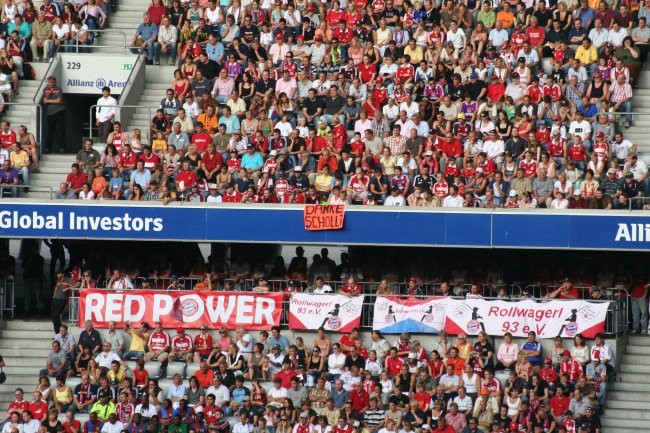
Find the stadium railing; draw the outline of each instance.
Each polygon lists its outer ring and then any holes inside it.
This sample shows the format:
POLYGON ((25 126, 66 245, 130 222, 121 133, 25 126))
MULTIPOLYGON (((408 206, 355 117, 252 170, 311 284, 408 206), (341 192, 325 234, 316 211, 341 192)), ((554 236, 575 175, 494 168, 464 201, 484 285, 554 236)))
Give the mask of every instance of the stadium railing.
MULTIPOLYGON (((578 290, 587 294, 586 301, 597 303, 610 302, 606 318, 605 333, 610 336, 622 335, 628 333, 628 315, 629 307, 628 303, 629 295, 625 289, 612 288, 604 290, 608 295, 608 299, 602 300, 589 300, 588 295, 588 286, 576 286, 578 290)), ((361 328, 366 331, 372 330, 375 299, 378 295, 370 292, 370 288, 376 288, 377 282, 359 282, 364 288, 364 299, 361 316, 361 328)), ((78 323, 78 296, 70 297, 68 322, 72 324, 78 323)), ((166 276, 165 278, 149 279, 154 285, 153 290, 167 290, 171 285, 172 279, 166 276)), ((196 283, 200 282, 203 278, 177 278, 184 291, 190 291, 196 283)), ((286 287, 289 280, 269 280, 270 292, 281 292, 286 287)), ((281 318, 281 325, 288 326, 289 303, 288 295, 283 304, 283 310, 281 318)), ((235 291, 251 291, 255 284, 255 280, 249 279, 243 282, 246 286, 236 288, 235 291)), ((325 283, 331 286, 337 292, 345 283, 338 281, 325 283)), ((414 298, 427 299, 440 293, 431 292, 427 294, 414 296, 414 298)), ((548 298, 531 296, 529 299, 539 302, 549 302, 548 298)), ((451 297, 455 299, 465 299, 464 293, 457 292, 451 297)), ((505 300, 492 296, 484 296, 483 300, 505 300)), ((508 299, 515 301, 523 298, 519 295, 513 295, 508 299)), ((100 282, 102 286, 106 286, 107 279, 100 282)), ((429 287, 440 286, 433 283, 429 287)), ((394 296, 401 296, 398 291, 394 296)), ((232 284, 234 280, 226 280, 232 284)), ((405 287, 407 284, 398 284, 405 287)), ((546 288, 552 289, 553 285, 546 288)), ((321 296, 329 296, 325 294, 321 296)))

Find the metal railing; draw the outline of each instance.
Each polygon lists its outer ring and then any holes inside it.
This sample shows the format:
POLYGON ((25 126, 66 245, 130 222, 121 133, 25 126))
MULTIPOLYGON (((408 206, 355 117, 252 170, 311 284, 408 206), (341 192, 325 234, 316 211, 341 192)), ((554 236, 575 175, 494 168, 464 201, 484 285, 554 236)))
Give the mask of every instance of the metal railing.
MULTIPOLYGON (((628 330, 628 292, 624 289, 613 289, 604 289, 611 297, 610 299, 598 300, 588 298, 588 291, 582 293, 587 293, 587 298, 582 299, 595 303, 609 302, 605 326, 605 333, 610 336, 626 334, 628 330)), ((369 291, 376 289, 377 283, 371 282, 358 282, 363 288, 364 300, 361 313, 361 329, 368 331, 373 330, 373 319, 375 299, 378 295, 369 291)), ((203 280, 202 277, 173 278, 169 277, 147 279, 153 284, 152 290, 178 290, 170 287, 173 280, 177 280, 183 291, 189 291, 193 289, 194 285, 203 280)), ((251 291, 255 284, 255 280, 249 279, 236 280, 228 279, 224 281, 224 286, 215 285, 213 290, 222 290, 240 292, 251 291)), ((72 324, 78 323, 78 296, 70 297, 68 322, 72 324)), ((288 285, 288 280, 268 280, 270 292, 282 292, 288 285)), ((283 303, 283 309, 281 317, 281 325, 288 327, 289 303, 288 296, 283 303)), ((334 291, 338 291, 346 283, 338 281, 331 281, 324 283, 331 286, 334 291)), ((441 295, 441 292, 434 291, 427 294, 412 296, 413 298, 426 299, 433 295, 441 295)), ((547 297, 531 297, 527 298, 542 303, 552 301, 547 297)), ((465 299, 464 294, 457 290, 450 298, 454 299, 465 299)), ((483 300, 505 300, 494 296, 483 296, 483 300)), ((107 277, 100 281, 100 285, 105 287, 111 277, 107 277)), ((313 286, 302 286, 303 291, 308 292, 313 286)), ((518 296, 511 296, 508 300, 525 299, 518 296)), ((439 283, 431 283, 431 287, 440 287, 439 283)), ((395 283, 405 288, 407 283, 395 283)), ((552 299, 559 301, 572 301, 567 299, 552 299)), ((142 281, 148 278, 137 278, 142 281)), ((463 289, 470 285, 462 285, 463 289)), ((394 294, 399 296, 400 291, 394 294)), ((328 296, 326 293, 321 296, 328 296)))
POLYGON ((0 321, 5 320, 5 313, 8 313, 11 319, 15 318, 14 317, 15 309, 15 300, 14 279, 9 277, 3 276, 5 277, 0 278, 0 321))
MULTIPOLYGON (((152 112, 153 108, 149 106, 141 105, 127 105, 119 104, 115 106, 115 120, 125 123, 121 119, 121 109, 137 109, 142 108, 147 110, 149 114, 149 120, 147 121, 147 125, 153 118, 152 112)), ((93 139, 93 117, 96 109, 99 105, 95 104, 90 106, 89 111, 89 138, 93 139)), ((142 134, 148 133, 148 131, 142 131, 142 134)))
POLYGON ((123 41, 122 45, 100 45, 95 43, 99 40, 98 36, 94 36, 92 44, 80 44, 78 40, 74 40, 74 45, 59 45, 57 48, 57 52, 81 54, 91 52, 92 49, 100 48, 104 48, 121 50, 124 55, 131 53, 129 44, 127 44, 127 36, 125 31, 117 29, 100 29, 90 30, 89 28, 88 33, 93 33, 101 35, 104 34, 113 34, 120 35, 123 41))
POLYGON ((5 191, 10 189, 15 188, 22 190, 28 189, 32 191, 49 191, 50 201, 54 198, 53 196, 54 192, 52 187, 23 185, 10 185, 8 186, 4 186, 0 187, 0 199, 4 198, 5 191))

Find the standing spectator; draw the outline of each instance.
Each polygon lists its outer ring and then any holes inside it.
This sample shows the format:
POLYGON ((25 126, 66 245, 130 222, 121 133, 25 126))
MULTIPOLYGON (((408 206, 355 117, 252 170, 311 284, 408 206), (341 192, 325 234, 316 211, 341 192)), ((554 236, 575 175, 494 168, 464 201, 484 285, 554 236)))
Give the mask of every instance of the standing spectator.
POLYGON ((631 332, 634 334, 648 334, 648 293, 650 286, 650 284, 645 284, 638 279, 632 287, 630 295, 632 311, 632 328, 631 332))
MULTIPOLYGON (((96 122, 98 129, 98 136, 101 143, 106 143, 109 135, 113 130, 113 121, 115 117, 115 109, 117 105, 117 101, 110 93, 110 88, 106 86, 102 88, 102 97, 99 98, 96 105, 96 122)), ((90 178, 92 181, 92 176, 90 178)))
POLYGON ((45 107, 46 122, 47 123, 43 153, 49 153, 53 151, 53 146, 58 146, 60 153, 65 153, 64 133, 65 121, 65 109, 62 89, 58 87, 54 76, 47 77, 47 87, 43 90, 42 103, 45 107))

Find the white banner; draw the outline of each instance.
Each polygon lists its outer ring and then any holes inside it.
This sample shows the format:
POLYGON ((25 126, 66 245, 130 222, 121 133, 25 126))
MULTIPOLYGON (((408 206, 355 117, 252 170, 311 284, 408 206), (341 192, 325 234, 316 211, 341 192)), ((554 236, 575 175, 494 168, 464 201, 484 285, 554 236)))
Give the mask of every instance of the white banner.
POLYGON ((308 330, 316 330, 321 326, 330 331, 347 333, 360 325, 364 296, 349 297, 344 295, 295 293, 291 296, 289 314, 289 329, 308 330))
POLYGON ((446 309, 445 330, 451 334, 466 333, 470 335, 475 335, 484 330, 490 335, 502 335, 507 332, 520 337, 527 336, 528 332, 534 331, 538 338, 552 338, 558 336, 571 338, 580 332, 587 338, 591 338, 598 333, 604 332, 606 316, 609 303, 591 303, 583 300, 538 302, 531 300, 508 302, 495 300, 491 301, 476 299, 460 300, 450 299, 446 309))
POLYGON ((426 299, 414 298, 382 297, 377 297, 374 308, 373 323, 373 329, 388 334, 398 334, 403 332, 418 333, 437 333, 444 327, 445 321, 445 313, 449 298, 442 297, 438 298, 434 297, 426 299))
POLYGON ((133 55, 121 56, 100 56, 84 54, 61 53, 61 78, 58 82, 64 93, 101 95, 101 91, 104 86, 110 87, 112 96, 121 94, 138 57, 133 55))

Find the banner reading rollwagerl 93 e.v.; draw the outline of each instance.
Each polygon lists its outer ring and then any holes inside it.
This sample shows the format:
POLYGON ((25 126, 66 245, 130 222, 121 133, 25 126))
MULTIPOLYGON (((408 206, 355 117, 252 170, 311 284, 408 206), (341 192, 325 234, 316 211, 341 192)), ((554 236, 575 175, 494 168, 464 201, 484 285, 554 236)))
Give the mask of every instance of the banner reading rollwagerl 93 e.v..
POLYGON ((124 322, 139 323, 146 322, 150 324, 160 321, 165 328, 173 328, 181 326, 189 328, 199 328, 202 324, 214 328, 224 326, 230 329, 242 326, 249 330, 267 330, 280 324, 283 299, 283 293, 263 294, 228 292, 151 291, 135 290, 120 291, 104 290, 85 290, 80 293, 79 304, 79 318, 80 324, 90 319, 97 328, 107 328, 110 321, 115 321, 118 326, 122 326, 124 322))
POLYGON ((588 338, 604 331, 608 302, 594 303, 581 300, 567 301, 558 300, 543 302, 528 300, 513 302, 494 300, 473 299, 461 300, 450 299, 446 309, 445 322, 445 330, 451 334, 466 333, 470 335, 475 335, 484 330, 490 335, 502 335, 508 331, 514 336, 527 336, 530 331, 534 331, 538 338, 573 337, 579 333, 588 338))

